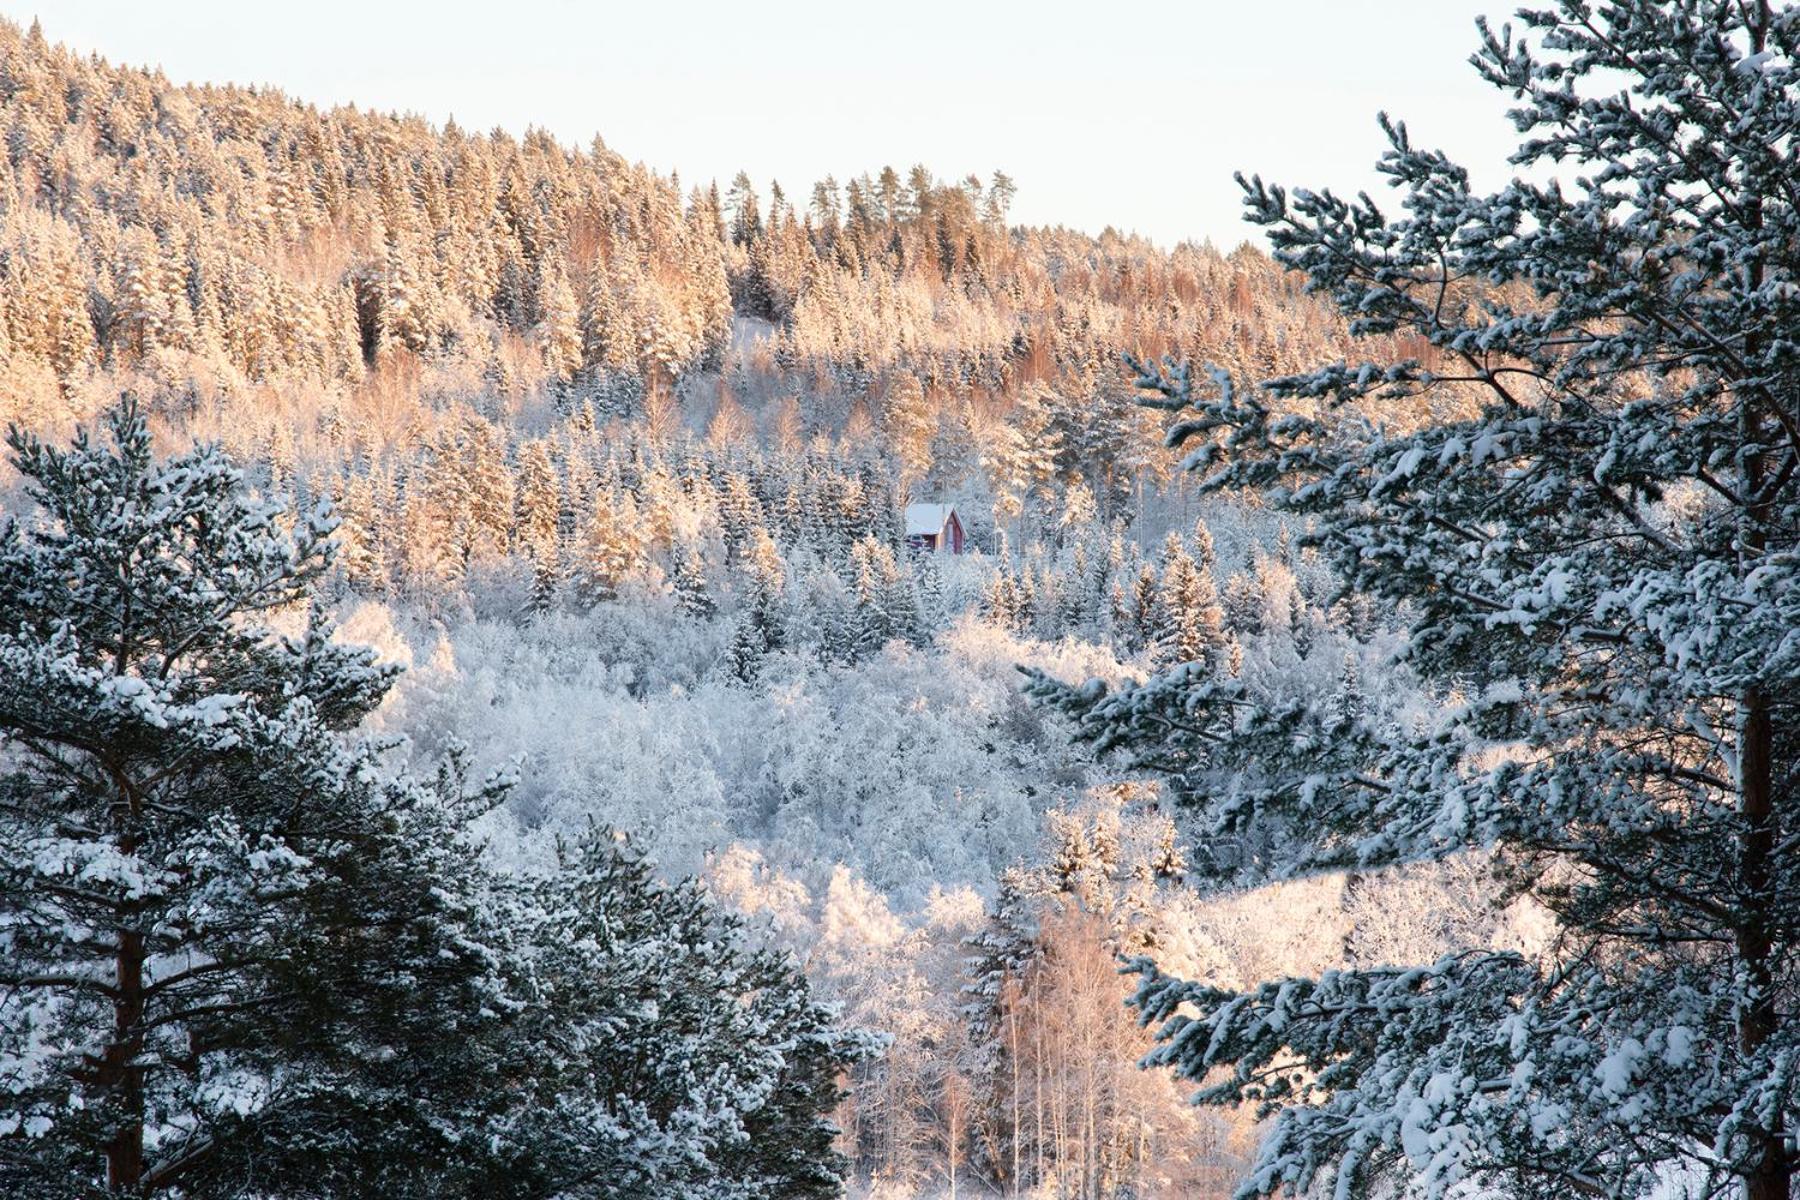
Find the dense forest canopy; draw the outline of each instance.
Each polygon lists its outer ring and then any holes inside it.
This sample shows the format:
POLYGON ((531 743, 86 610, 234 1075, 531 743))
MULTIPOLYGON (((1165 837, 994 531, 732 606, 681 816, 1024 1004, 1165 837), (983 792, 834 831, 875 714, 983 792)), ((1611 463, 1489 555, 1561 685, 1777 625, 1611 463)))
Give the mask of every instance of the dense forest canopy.
POLYGON ((452 361, 503 391, 558 381, 585 395, 670 386, 689 373, 719 367, 731 342, 733 315, 775 323, 773 358, 778 370, 869 385, 886 371, 907 370, 931 392, 985 394, 1107 370, 1119 351, 1173 352, 1260 370, 1307 359, 1342 341, 1342 328, 1257 251, 1183 245, 1167 253, 1142 240, 1006 227, 1010 180, 939 182, 924 167, 816 184, 808 197, 758 191, 743 174, 727 189, 693 188, 624 161, 597 140, 585 150, 561 146, 543 132, 482 134, 344 107, 324 113, 267 89, 173 85, 157 74, 81 58, 9 23, 0 29, 0 116, 7 140, 3 166, 6 382, 13 411, 69 394, 92 368, 140 371, 166 385, 273 386, 289 380, 349 397, 373 375, 452 361))

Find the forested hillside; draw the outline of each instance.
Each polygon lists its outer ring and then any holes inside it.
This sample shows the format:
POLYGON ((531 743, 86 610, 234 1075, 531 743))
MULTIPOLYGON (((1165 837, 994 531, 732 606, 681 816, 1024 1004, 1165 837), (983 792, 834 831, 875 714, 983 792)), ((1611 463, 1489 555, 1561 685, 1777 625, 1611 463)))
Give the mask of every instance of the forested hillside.
MULTIPOLYGON (((646 397, 724 365, 734 316, 773 323, 761 386, 864 405, 909 373, 941 408, 1010 394, 1033 382, 1106 390, 1119 349, 1186 354, 1260 370, 1300 362, 1342 343, 1342 329, 1257 252, 1182 246, 1170 254, 1140 241, 1005 226, 1011 181, 940 183, 923 167, 819 184, 791 199, 774 183, 761 196, 742 175, 730 189, 691 188, 625 162, 598 141, 581 151, 539 134, 480 133, 346 108, 324 113, 267 90, 172 85, 154 73, 83 59, 9 25, 1 33, 0 119, 4 120, 7 400, 21 413, 75 394, 90 371, 138 372, 161 387, 205 396, 268 388, 264 405, 337 399, 347 420, 364 416, 373 390, 402 407, 485 394, 497 401, 553 387, 563 398, 596 398, 618 413, 642 413, 646 397)), ((410 413, 389 413, 364 435, 399 441, 410 413)))

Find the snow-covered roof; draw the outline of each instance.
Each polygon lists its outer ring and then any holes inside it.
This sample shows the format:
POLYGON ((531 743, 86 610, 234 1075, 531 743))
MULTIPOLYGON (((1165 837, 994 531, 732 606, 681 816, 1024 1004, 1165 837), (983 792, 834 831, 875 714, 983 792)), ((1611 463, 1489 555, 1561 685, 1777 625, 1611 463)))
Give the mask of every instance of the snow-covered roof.
POLYGON ((915 503, 907 505, 905 511, 905 532, 907 537, 939 534, 954 512, 954 505, 946 504, 915 503))

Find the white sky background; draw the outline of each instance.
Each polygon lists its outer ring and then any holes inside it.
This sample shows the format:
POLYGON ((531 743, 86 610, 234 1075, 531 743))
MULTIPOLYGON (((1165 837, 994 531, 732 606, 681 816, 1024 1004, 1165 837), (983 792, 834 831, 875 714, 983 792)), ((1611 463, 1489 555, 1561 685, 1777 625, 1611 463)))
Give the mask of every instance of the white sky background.
POLYGON ((1382 108, 1407 121, 1418 144, 1440 146, 1474 169, 1478 188, 1503 182, 1511 139, 1506 96, 1481 82, 1465 59, 1476 48, 1475 14, 1505 17, 1517 0, 1118 0, 1077 5, 1054 0, 916 0, 899 6, 824 0, 738 0, 734 3, 588 0, 442 0, 432 4, 360 0, 29 0, 0 0, 0 12, 23 23, 39 15, 49 38, 121 63, 160 65, 173 81, 268 83, 305 100, 416 112, 438 122, 452 114, 468 129, 546 127, 564 141, 586 144, 596 132, 625 157, 680 172, 684 186, 748 170, 764 193, 772 176, 801 204, 815 179, 925 162, 941 179, 1005 169, 1019 185, 1014 221, 1138 231, 1165 243, 1209 237, 1224 249, 1257 232, 1242 222, 1234 169, 1298 187, 1385 190, 1371 167, 1384 146, 1374 116, 1382 108))

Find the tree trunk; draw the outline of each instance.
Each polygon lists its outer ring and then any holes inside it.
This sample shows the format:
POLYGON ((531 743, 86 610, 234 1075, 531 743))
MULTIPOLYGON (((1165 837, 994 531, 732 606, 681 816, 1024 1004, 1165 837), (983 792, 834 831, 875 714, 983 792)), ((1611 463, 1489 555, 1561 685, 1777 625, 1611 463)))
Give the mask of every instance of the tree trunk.
POLYGON ((1022 1165, 1021 1159, 1023 1128, 1021 1121, 1021 1088, 1020 1062, 1024 1047, 1018 1031, 1020 998, 1016 990, 1010 1000, 1011 1008, 1007 1017, 1009 1027, 1011 1086, 1011 1170, 1010 1187, 1011 1195, 1016 1198, 1019 1194, 1022 1165))
MULTIPOLYGON (((105 1149, 108 1189, 115 1193, 138 1194, 144 1178, 144 1068, 142 1064, 145 954, 141 904, 129 900, 120 906, 117 918, 112 1032, 101 1057, 96 1079, 117 1123, 105 1149)), ((143 811, 138 792, 123 770, 111 767, 119 795, 113 813, 118 852, 128 860, 135 855, 140 841, 136 825, 143 811)), ((117 674, 126 674, 131 611, 128 603, 121 624, 117 674)))
MULTIPOLYGON (((1774 812, 1772 752, 1773 734, 1768 702, 1756 688, 1745 696, 1740 751, 1742 787, 1741 813, 1745 824, 1740 850, 1741 906, 1746 916, 1736 935, 1736 948, 1751 992, 1737 1024, 1740 1048, 1746 1057, 1754 1055, 1775 1033, 1778 1021, 1770 965, 1772 941, 1767 925, 1772 856, 1776 838, 1774 812)), ((1790 1200, 1792 1168, 1778 1111, 1767 1129, 1755 1134, 1752 1164, 1745 1178, 1745 1200, 1790 1200)))
POLYGON ((142 1047, 143 982, 144 950, 142 933, 121 928, 118 933, 113 1031, 102 1057, 100 1080, 119 1112, 118 1124, 106 1147, 107 1183, 110 1191, 128 1194, 138 1192, 144 1173, 144 1122, 143 1067, 138 1063, 142 1047))

